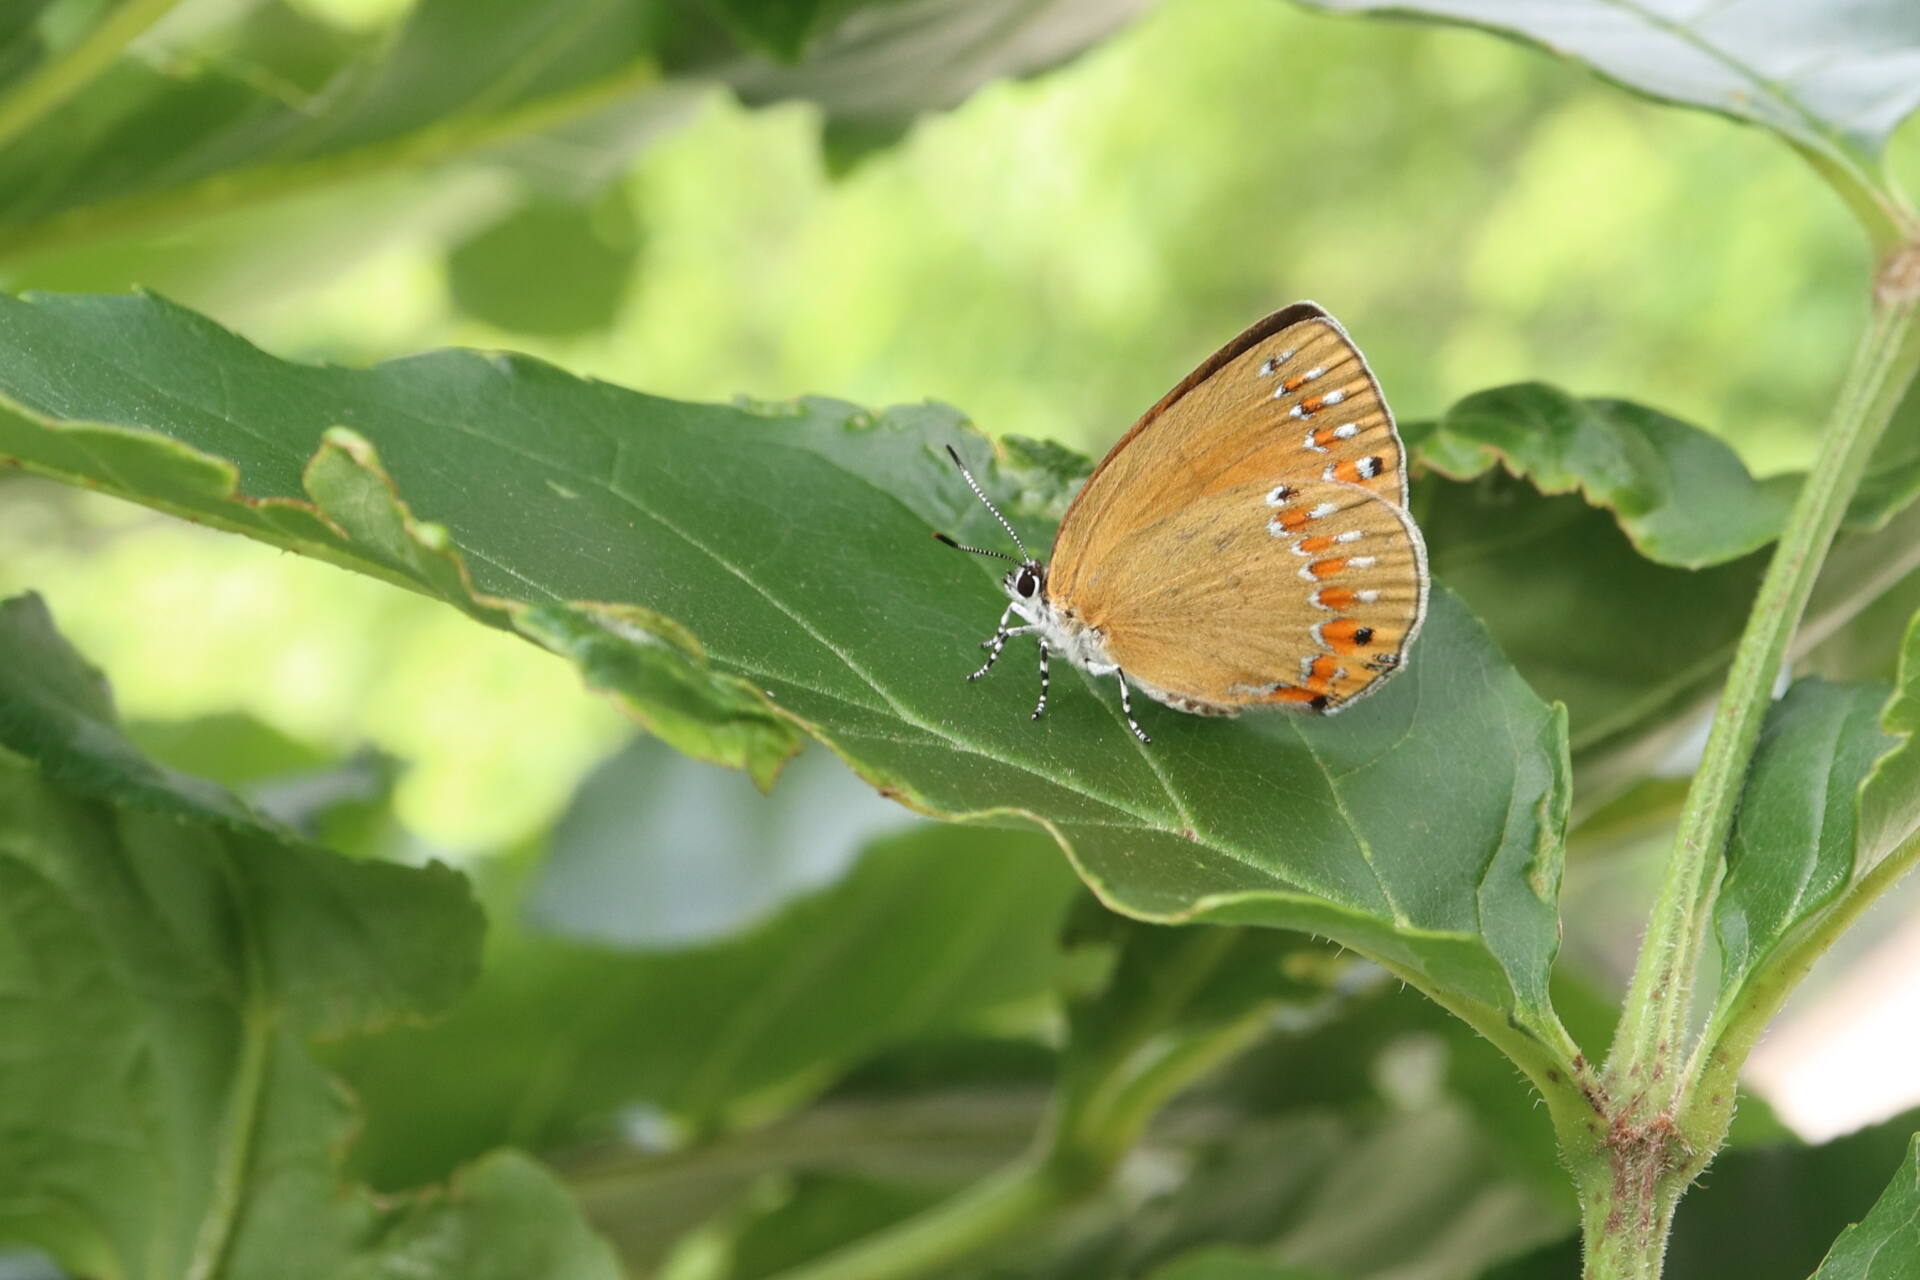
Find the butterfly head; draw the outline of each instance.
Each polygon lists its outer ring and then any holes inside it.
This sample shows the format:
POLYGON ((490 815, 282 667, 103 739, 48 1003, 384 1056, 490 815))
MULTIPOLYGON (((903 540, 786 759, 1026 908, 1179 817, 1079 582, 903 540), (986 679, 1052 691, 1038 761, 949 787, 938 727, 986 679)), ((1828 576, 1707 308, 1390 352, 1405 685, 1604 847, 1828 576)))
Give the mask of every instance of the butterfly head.
MULTIPOLYGON (((1045 566, 1036 560, 1025 559, 1003 577, 1003 587, 1016 606, 1031 605, 1044 595, 1046 576, 1045 566)), ((1027 610, 1017 610, 1026 615, 1027 610)))

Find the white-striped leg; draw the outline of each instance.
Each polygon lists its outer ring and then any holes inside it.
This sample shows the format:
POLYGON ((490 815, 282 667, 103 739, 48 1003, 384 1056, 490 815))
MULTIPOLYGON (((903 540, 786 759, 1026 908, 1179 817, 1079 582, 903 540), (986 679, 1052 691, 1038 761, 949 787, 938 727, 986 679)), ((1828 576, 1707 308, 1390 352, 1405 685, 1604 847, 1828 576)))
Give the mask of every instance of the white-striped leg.
POLYGON ((1124 671, 1115 666, 1114 673, 1120 684, 1120 697, 1125 717, 1130 729, 1143 744, 1151 744, 1151 739, 1140 727, 1134 717, 1131 709, 1130 694, 1124 671))
POLYGON ((1043 637, 1039 643, 1040 692, 1037 705, 1030 719, 1038 720, 1046 709, 1049 685, 1049 660, 1050 650, 1046 641, 1043 637))
POLYGON ((969 681, 978 679, 987 674, 998 659, 1006 641, 1011 638, 1035 632, 1038 628, 1031 625, 1009 629, 1005 625, 1007 617, 1013 612, 1010 607, 1003 615, 993 637, 981 643, 981 647, 989 650, 988 657, 981 667, 967 677, 969 681))

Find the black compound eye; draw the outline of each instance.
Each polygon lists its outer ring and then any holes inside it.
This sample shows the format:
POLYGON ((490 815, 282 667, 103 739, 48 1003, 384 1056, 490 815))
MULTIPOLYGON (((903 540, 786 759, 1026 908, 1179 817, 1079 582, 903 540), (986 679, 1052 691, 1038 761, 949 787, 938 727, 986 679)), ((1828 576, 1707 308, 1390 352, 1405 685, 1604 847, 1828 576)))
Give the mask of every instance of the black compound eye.
POLYGON ((1018 573, 1015 586, 1016 591, 1022 599, 1032 598, 1039 586, 1039 576, 1033 569, 1024 567, 1018 573))

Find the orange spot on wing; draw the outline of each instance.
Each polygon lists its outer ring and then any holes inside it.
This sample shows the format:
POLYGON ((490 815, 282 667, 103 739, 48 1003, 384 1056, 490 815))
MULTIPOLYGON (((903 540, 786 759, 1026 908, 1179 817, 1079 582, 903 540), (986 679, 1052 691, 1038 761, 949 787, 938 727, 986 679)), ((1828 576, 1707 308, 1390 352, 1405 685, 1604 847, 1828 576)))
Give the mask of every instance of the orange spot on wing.
POLYGON ((1281 511, 1275 518, 1282 528, 1288 531, 1296 531, 1305 525, 1311 517, 1308 511, 1299 509, 1281 511))
POLYGON ((1323 655, 1313 660, 1307 672, 1306 686, 1318 692, 1325 692, 1325 687, 1338 673, 1337 659, 1331 655, 1323 655))
POLYGON ((1334 479, 1351 484, 1362 484, 1385 473, 1389 468, 1388 458, 1375 456, 1359 460, 1347 459, 1334 464, 1332 475, 1334 479), (1362 470, 1364 464, 1369 470, 1362 470))
POLYGON ((1324 579, 1342 571, 1348 563, 1346 558, 1330 558, 1325 560, 1313 561, 1309 567, 1309 571, 1315 579, 1324 579))
POLYGON ((1348 589, 1339 587, 1325 587, 1317 591, 1315 599, 1317 604, 1327 609, 1340 610, 1349 607, 1356 599, 1354 592, 1348 589))
POLYGON ((1300 539, 1297 545, 1300 551, 1307 554, 1319 553, 1330 549, 1336 545, 1336 540, 1331 536, 1322 535, 1300 539))
POLYGON ((1315 396, 1303 399, 1299 406, 1302 412, 1309 415, 1319 412, 1324 405, 1324 397, 1315 396))
POLYGON ((1313 703, 1324 696, 1311 690, 1297 686, 1281 686, 1265 696, 1264 701, 1280 703, 1313 703))
POLYGON ((1338 618, 1323 624, 1320 629, 1320 637, 1337 654, 1350 655, 1365 649, 1373 640, 1373 628, 1346 618, 1338 618))

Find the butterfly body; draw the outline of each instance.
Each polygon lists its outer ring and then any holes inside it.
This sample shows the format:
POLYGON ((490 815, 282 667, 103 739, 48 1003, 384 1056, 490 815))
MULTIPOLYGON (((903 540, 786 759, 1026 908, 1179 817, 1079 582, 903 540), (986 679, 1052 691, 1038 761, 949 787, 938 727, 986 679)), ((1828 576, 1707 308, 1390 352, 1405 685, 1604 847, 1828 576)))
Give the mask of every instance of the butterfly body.
POLYGON ((1404 455, 1391 416, 1365 361, 1335 320, 1311 303, 1278 311, 1231 341, 1144 415, 1100 463, 1063 518, 1049 564, 1027 556, 1003 580, 1010 601, 976 678, 987 674, 1008 638, 1032 633, 1040 641, 1043 712, 1051 652, 1095 676, 1116 675, 1131 728, 1147 741, 1131 714, 1128 683, 1168 706, 1197 715, 1233 715, 1250 706, 1334 713, 1369 692, 1400 667, 1426 610, 1427 576, 1423 539, 1407 511, 1404 455))

